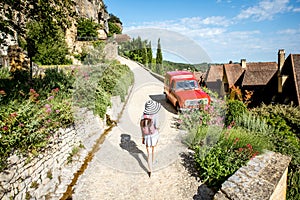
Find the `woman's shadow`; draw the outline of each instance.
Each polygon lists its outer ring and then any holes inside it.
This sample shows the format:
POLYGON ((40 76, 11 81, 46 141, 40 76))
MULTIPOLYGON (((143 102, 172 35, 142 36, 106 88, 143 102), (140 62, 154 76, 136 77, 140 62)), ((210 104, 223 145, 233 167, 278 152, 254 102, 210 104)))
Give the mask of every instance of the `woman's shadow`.
POLYGON ((121 134, 121 138, 120 145, 121 148, 127 151, 135 158, 142 169, 146 172, 148 172, 147 168, 144 165, 141 160, 139 156, 140 153, 147 162, 147 158, 144 152, 138 148, 136 143, 132 140, 131 141, 131 136, 127 134, 121 134))

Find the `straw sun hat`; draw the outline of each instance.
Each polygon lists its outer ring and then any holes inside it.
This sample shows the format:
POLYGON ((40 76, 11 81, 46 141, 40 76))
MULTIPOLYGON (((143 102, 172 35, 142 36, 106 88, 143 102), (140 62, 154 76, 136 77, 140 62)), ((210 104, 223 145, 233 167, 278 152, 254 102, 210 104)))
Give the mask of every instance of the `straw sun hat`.
POLYGON ((161 106, 161 104, 157 102, 152 100, 148 100, 145 104, 144 114, 147 115, 151 115, 155 114, 160 110, 161 106))

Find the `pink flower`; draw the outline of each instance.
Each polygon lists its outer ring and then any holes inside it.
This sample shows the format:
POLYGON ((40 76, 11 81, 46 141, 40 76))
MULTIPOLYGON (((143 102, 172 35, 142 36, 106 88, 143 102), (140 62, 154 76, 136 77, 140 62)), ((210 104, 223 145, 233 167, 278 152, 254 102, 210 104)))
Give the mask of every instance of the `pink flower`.
POLYGON ((250 159, 252 159, 256 157, 259 153, 260 152, 255 152, 250 159))
POLYGON ((242 152, 243 150, 243 148, 239 148, 238 151, 238 152, 242 152))
POLYGON ((50 123, 51 121, 51 119, 48 119, 47 122, 50 123))
POLYGON ((35 90, 31 88, 30 91, 30 93, 36 93, 36 91, 35 90))
POLYGON ((56 110, 56 113, 59 113, 60 111, 61 110, 56 110))
POLYGON ((8 129, 7 125, 6 127, 5 125, 2 129, 4 130, 2 131, 7 131, 8 129))
POLYGON ((58 92, 59 90, 59 88, 56 88, 51 91, 58 92))
POLYGON ((45 104, 45 108, 49 109, 50 107, 51 109, 51 105, 47 104, 45 104))
POLYGON ((0 95, 1 95, 5 96, 6 94, 7 93, 3 90, 0 90, 0 95))
POLYGON ((233 144, 235 145, 239 140, 239 138, 236 138, 233 144))
POLYGON ((15 112, 13 113, 11 113, 10 116, 12 117, 16 117, 17 115, 17 113, 15 112))
POLYGON ((24 127, 24 125, 25 124, 21 123, 17 126, 22 127, 24 127))
POLYGON ((47 98, 48 101, 53 99, 54 97, 55 96, 51 96, 47 98))
POLYGON ((50 113, 52 111, 51 108, 47 108, 46 111, 48 113, 50 113))
POLYGON ((252 150, 252 145, 251 144, 247 144, 248 149, 251 150, 252 150))

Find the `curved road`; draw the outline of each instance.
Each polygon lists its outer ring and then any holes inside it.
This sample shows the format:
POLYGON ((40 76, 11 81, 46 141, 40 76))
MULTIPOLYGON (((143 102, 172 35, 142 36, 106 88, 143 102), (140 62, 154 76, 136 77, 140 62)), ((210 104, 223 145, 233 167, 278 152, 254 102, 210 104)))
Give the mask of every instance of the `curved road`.
POLYGON ((79 178, 74 188, 74 193, 72 198, 77 200, 120 199, 192 199, 197 192, 200 183, 195 178, 190 176, 182 164, 182 159, 179 153, 187 150, 181 143, 181 134, 177 129, 173 128, 176 116, 174 108, 169 104, 166 103, 163 93, 163 83, 159 81, 136 63, 121 57, 117 59, 123 64, 127 64, 134 73, 135 79, 135 83, 127 104, 117 126, 113 128, 83 174, 79 178), (160 131, 160 139, 156 151, 157 162, 154 166, 151 178, 148 177, 147 172, 146 151, 145 147, 141 142, 141 135, 139 127, 139 120, 144 108, 144 103, 150 98, 159 102, 163 105, 159 113, 161 122, 160 131))

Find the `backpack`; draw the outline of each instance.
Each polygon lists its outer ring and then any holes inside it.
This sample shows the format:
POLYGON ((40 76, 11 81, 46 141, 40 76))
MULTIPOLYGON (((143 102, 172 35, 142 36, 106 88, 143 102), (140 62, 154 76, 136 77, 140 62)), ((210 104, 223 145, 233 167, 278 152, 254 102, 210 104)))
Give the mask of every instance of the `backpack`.
POLYGON ((154 133, 155 132, 155 128, 154 123, 151 116, 149 115, 144 115, 144 118, 140 120, 140 125, 142 134, 145 135, 149 135, 154 133))

